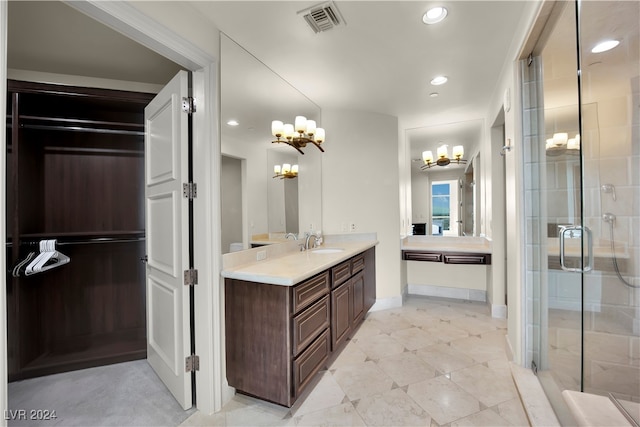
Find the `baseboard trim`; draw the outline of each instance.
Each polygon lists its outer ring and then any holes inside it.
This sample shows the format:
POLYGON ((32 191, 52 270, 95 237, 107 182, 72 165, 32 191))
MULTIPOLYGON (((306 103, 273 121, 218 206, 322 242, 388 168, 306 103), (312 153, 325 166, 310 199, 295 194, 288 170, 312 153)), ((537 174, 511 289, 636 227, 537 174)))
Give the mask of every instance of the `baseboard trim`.
POLYGON ((507 306, 505 305, 491 304, 491 316, 494 318, 506 319, 507 317, 507 306))
POLYGON ((487 302, 486 291, 482 290, 469 289, 465 288, 457 288, 429 285, 416 285, 408 284, 408 295, 416 295, 438 297, 448 298, 472 301, 487 302))

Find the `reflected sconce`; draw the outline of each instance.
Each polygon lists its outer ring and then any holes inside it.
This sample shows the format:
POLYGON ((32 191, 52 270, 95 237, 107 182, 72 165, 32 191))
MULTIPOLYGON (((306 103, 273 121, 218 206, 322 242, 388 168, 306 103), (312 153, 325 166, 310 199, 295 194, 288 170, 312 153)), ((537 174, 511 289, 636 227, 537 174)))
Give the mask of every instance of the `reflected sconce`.
POLYGON ((296 149, 301 154, 305 153, 300 149, 309 144, 314 144, 322 153, 325 150, 320 146, 325 139, 325 129, 316 127, 316 122, 313 120, 308 120, 303 116, 296 116, 294 124, 285 124, 281 121, 277 120, 272 121, 272 135, 278 139, 271 143, 285 143, 296 149))
POLYGON ((276 164, 274 167, 274 174, 273 178, 290 179, 297 178, 299 169, 299 166, 296 164, 292 165, 286 163, 281 166, 276 164))
POLYGON ((421 166, 421 170, 426 170, 436 165, 439 166, 446 166, 453 162, 456 164, 466 164, 467 160, 462 159, 464 153, 464 149, 462 145, 458 145, 453 147, 451 160, 448 156, 447 145, 443 145, 437 148, 437 158, 434 163, 434 160, 432 151, 425 151, 422 153, 424 165, 421 166))
POLYGON ((568 138, 568 133, 562 132, 553 134, 553 137, 546 140, 545 149, 547 156, 558 156, 565 153, 573 155, 580 155, 580 135, 578 134, 573 138, 568 138))

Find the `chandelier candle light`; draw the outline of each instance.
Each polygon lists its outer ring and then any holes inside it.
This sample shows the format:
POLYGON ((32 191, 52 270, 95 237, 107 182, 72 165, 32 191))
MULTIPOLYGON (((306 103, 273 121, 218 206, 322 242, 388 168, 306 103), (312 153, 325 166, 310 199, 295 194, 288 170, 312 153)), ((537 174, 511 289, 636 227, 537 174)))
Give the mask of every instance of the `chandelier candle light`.
POLYGON ((574 155, 578 155, 580 152, 580 135, 576 134, 574 138, 568 138, 568 133, 564 132, 554 133, 553 137, 546 140, 545 149, 547 156, 557 156, 566 153, 574 155))
POLYGON ((296 149, 299 153, 304 154, 302 150, 308 143, 315 145, 321 152, 325 152, 321 145, 325 138, 325 132, 323 128, 317 128, 315 120, 308 120, 303 116, 296 116, 294 124, 285 124, 281 121, 276 120, 272 121, 272 135, 276 137, 277 141, 272 141, 272 143, 285 143, 296 149))
POLYGON ((281 166, 276 164, 274 167, 274 174, 273 178, 288 179, 296 178, 298 175, 299 166, 297 164, 291 165, 286 163, 281 166))
POLYGON ((436 165, 439 166, 446 166, 453 162, 457 164, 466 164, 467 160, 462 159, 464 153, 464 149, 462 145, 458 145, 453 147, 452 155, 453 159, 448 158, 447 145, 443 145, 437 148, 437 160, 434 162, 433 154, 432 151, 425 151, 422 153, 424 165, 421 166, 421 170, 428 169, 436 165))

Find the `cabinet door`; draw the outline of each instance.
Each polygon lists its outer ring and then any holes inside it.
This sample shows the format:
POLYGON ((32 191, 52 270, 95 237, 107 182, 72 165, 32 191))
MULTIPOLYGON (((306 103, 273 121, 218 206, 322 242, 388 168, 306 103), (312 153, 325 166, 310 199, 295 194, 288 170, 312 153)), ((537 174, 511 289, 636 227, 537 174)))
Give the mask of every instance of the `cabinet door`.
POLYGON ((365 313, 364 310, 364 291, 365 283, 364 278, 364 274, 362 271, 353 276, 351 280, 353 299, 352 322, 354 326, 358 324, 363 318, 365 313))
POLYGON ((332 340, 332 351, 335 351, 346 339, 351 331, 352 307, 352 303, 353 299, 351 281, 349 281, 332 291, 332 320, 331 324, 332 340))

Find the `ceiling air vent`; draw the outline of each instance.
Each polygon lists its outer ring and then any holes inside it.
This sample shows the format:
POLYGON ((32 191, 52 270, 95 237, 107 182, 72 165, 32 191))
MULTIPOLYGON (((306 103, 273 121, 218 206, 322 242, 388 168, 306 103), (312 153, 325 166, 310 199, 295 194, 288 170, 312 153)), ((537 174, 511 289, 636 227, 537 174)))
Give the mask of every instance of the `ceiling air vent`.
POLYGON ((326 2, 298 12, 298 14, 302 14, 305 20, 315 33, 327 31, 337 26, 346 24, 335 4, 332 2, 326 2))

